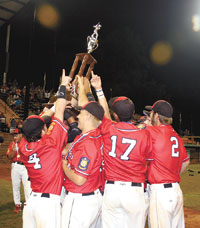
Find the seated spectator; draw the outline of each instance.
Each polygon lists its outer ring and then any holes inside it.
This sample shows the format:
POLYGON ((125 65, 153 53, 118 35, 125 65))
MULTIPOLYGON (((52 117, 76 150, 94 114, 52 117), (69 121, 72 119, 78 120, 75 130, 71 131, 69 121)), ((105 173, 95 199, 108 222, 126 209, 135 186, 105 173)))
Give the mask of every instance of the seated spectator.
POLYGON ((3 112, 0 112, 0 131, 3 131, 3 129, 6 123, 6 118, 3 112))
POLYGON ((16 129, 17 125, 15 117, 15 115, 13 114, 11 119, 10 120, 10 133, 14 132, 12 131, 16 129))
POLYGON ((18 108, 18 110, 22 108, 22 101, 20 97, 18 98, 17 98, 15 103, 16 107, 17 110, 18 108))

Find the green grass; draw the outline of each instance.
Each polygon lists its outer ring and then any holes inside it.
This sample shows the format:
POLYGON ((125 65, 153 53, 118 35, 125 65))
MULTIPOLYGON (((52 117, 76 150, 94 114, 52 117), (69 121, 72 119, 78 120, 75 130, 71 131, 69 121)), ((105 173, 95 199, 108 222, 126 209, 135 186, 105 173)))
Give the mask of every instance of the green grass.
MULTIPOLYGON (((0 228, 21 228, 22 226, 22 213, 21 211, 18 215, 13 212, 14 206, 12 192, 12 186, 10 181, 2 180, 0 180, 0 228)), ((200 212, 200 174, 198 174, 198 171, 200 171, 200 164, 192 164, 188 167, 195 172, 191 173, 187 169, 185 172, 181 177, 181 187, 183 191, 184 197, 184 206, 192 209, 199 210, 200 212), (189 176, 189 174, 194 174, 194 176, 189 176)), ((21 187, 21 191, 22 201, 24 201, 23 190, 21 187)))
POLYGON ((187 170, 182 174, 181 179, 181 188, 183 192, 184 198, 184 206, 187 207, 198 210, 200 210, 200 173, 197 172, 200 171, 200 164, 191 164, 188 169, 190 169, 194 171, 195 172, 190 172, 187 170), (193 174, 195 176, 189 176, 189 174, 193 174))
MULTIPOLYGON (((16 214, 13 212, 14 208, 14 205, 12 191, 12 185, 10 181, 2 180, 0 180, 0 202, 0 228, 21 228, 22 226, 22 212, 16 214)), ((23 189, 23 186, 21 189, 21 196, 22 202, 24 201, 24 197, 22 193, 23 189)))

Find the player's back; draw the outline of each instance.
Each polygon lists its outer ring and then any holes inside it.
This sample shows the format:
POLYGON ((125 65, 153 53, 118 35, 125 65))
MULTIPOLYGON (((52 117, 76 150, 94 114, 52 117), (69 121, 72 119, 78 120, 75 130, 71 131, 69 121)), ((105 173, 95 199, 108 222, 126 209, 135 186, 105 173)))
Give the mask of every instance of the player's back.
POLYGON ((58 153, 58 148, 56 148, 56 145, 51 145, 46 141, 45 136, 42 139, 36 142, 27 143, 24 138, 20 145, 22 155, 21 155, 24 162, 28 171, 29 176, 31 181, 31 187, 34 192, 50 193, 59 195, 60 193, 63 180, 62 165, 62 158, 61 153, 58 153))
POLYGON ((106 179, 113 181, 127 181, 139 183, 143 183, 145 181, 146 163, 147 154, 151 151, 151 142, 149 134, 145 129, 140 129, 134 126, 133 123, 125 122, 114 122, 104 118, 100 127, 101 132, 103 136, 104 145, 103 149, 106 179))
POLYGON ((179 182, 180 178, 179 173, 184 159, 188 159, 188 157, 181 139, 171 125, 161 125, 157 126, 151 126, 146 128, 150 132, 152 139, 152 157, 150 157, 151 162, 148 169, 148 180, 151 184, 156 183, 168 183, 179 182))

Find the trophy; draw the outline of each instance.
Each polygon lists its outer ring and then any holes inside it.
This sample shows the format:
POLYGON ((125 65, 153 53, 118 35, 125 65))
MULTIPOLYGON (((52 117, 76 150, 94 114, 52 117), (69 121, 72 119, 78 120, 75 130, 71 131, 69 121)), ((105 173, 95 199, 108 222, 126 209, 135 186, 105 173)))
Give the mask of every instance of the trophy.
MULTIPOLYGON (((98 46, 98 30, 100 30, 101 26, 99 22, 98 24, 97 24, 93 26, 94 30, 92 35, 87 37, 87 53, 80 53, 76 54, 76 56, 70 72, 69 74, 69 78, 70 77, 73 79, 75 72, 77 69, 79 62, 81 62, 81 64, 78 73, 79 76, 83 76, 84 73, 87 65, 88 67, 88 69, 86 74, 85 77, 89 80, 90 76, 95 64, 97 63, 96 59, 89 53, 92 53, 98 46)), ((70 94, 73 98, 77 99, 78 94, 77 90, 77 83, 78 82, 74 81, 72 83, 72 90, 70 94)))
MULTIPOLYGON (((80 68, 78 72, 79 77, 80 76, 84 76, 83 74, 85 71, 87 65, 88 65, 88 69, 86 74, 85 76, 88 80, 90 79, 91 71, 93 70, 94 66, 97 62, 95 58, 89 53, 92 53, 98 46, 98 30, 100 30, 101 26, 99 22, 98 24, 97 24, 93 26, 94 30, 92 35, 87 37, 87 53, 80 53, 76 54, 76 56, 70 72, 69 75, 70 78, 71 76, 72 80, 76 71, 77 73, 77 68, 79 64, 80 61, 81 63, 80 68)), ((72 98, 76 98, 74 99, 77 100, 78 94, 77 82, 75 79, 72 83, 72 87, 70 92, 69 90, 66 95, 67 96, 66 99, 72 101, 72 98)), ((44 104, 45 107, 50 107, 54 105, 52 104, 56 101, 57 97, 55 94, 54 96, 52 96, 49 102, 44 104)), ((77 105, 73 105, 71 106, 75 106, 77 105)))
POLYGON ((95 58, 89 53, 92 53, 98 46, 98 29, 99 31, 101 27, 100 23, 99 23, 94 26, 94 30, 92 35, 87 37, 87 53, 82 53, 76 54, 76 57, 72 66, 71 70, 69 74, 69 77, 73 78, 78 65, 79 61, 81 61, 81 65, 79 70, 78 73, 79 76, 84 76, 83 73, 86 67, 86 65, 89 65, 88 70, 85 76, 89 79, 90 77, 91 71, 93 70, 94 66, 97 62, 95 58))

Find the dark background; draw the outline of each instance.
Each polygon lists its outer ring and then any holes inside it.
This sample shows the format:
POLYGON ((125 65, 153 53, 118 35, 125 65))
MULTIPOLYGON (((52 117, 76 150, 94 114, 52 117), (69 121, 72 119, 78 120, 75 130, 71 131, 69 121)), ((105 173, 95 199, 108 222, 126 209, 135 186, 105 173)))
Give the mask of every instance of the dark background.
MULTIPOLYGON (((200 11, 200 4, 198 0, 176 0, 172 1, 150 0, 126 0, 122 1, 106 0, 66 0, 45 1, 56 7, 60 17, 60 23, 56 28, 50 29, 43 26, 33 17, 34 8, 39 6, 44 1, 33 1, 18 14, 11 22, 11 28, 9 52, 10 53, 8 73, 8 80, 16 80, 21 84, 32 82, 36 85, 43 84, 43 78, 45 71, 47 76, 47 83, 46 88, 57 90, 61 69, 65 68, 68 74, 70 70, 76 53, 87 52, 87 36, 93 34, 93 26, 99 22, 103 26, 99 32, 99 47, 92 54, 98 61, 94 71, 102 77, 104 91, 108 99, 113 96, 124 95, 130 97, 135 102, 137 114, 141 114, 145 105, 152 104, 159 99, 166 99, 174 106, 174 126, 177 131, 189 129, 192 135, 200 135, 200 122, 199 118, 200 104, 200 32, 192 31, 192 16, 200 11), (153 45, 160 41, 168 41, 174 51, 171 59, 166 65, 157 65, 151 61, 150 52, 153 45), (180 113, 182 121, 180 126, 180 113)), ((0 30, 0 77, 1 83, 5 67, 5 56, 6 24, 0 30)))

